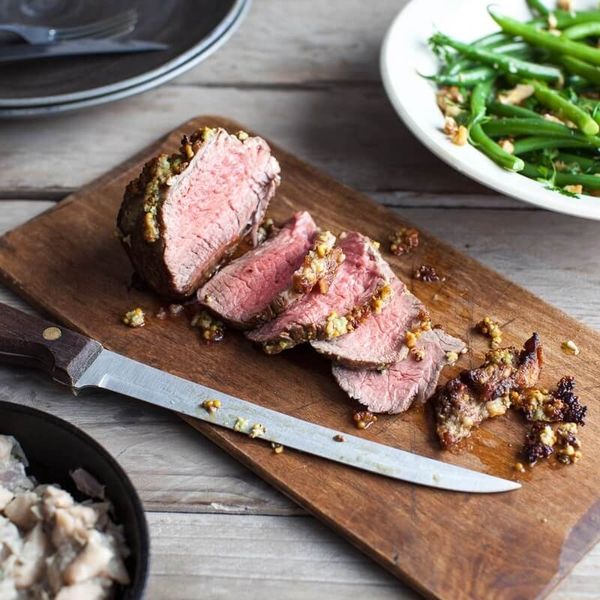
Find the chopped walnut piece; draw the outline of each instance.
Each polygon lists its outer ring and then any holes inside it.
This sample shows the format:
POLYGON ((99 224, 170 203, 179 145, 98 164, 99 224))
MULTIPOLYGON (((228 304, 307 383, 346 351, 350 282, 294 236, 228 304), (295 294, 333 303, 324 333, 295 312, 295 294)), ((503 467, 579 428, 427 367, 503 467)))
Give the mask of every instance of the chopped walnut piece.
POLYGON ((236 421, 234 425, 234 430, 237 432, 243 432, 246 428, 248 423, 247 419, 245 419, 241 417, 237 417, 236 421))
POLYGON ((330 231, 320 231, 314 239, 312 247, 305 256, 303 263, 292 276, 292 284, 294 291, 301 293, 308 293, 318 284, 320 293, 327 293, 332 278, 338 266, 345 260, 345 256, 340 248, 335 246, 337 239, 330 231))
POLYGON ((262 436, 266 433, 266 429, 262 424, 258 423, 257 423, 252 426, 252 427, 248 435, 249 435, 250 438, 254 438, 262 436))
POLYGON ((344 442, 345 440, 344 436, 340 434, 335 434, 337 435, 333 436, 333 440, 337 442, 344 442))
POLYGON ((145 312, 139 307, 137 307, 125 313, 122 317, 122 322, 126 325, 130 327, 135 328, 143 327, 145 324, 145 312))
POLYGON ((257 233, 257 237, 258 245, 262 243, 271 236, 275 229, 274 222, 272 218, 268 218, 262 223, 258 229, 257 233))
POLYGON ((280 454, 284 452, 284 447, 283 445, 272 442, 271 445, 275 454, 280 454))
POLYGON ((377 416, 372 413, 368 411, 357 411, 353 413, 353 419, 355 426, 359 429, 366 429, 372 425, 373 423, 377 421, 377 416))
POLYGON ((215 319, 206 311, 201 311, 192 318, 191 325, 192 327, 196 327, 200 329, 202 339, 207 343, 218 342, 222 340, 224 336, 224 327, 223 323, 215 319))
POLYGON ((412 249, 417 248, 420 242, 419 235, 419 231, 413 228, 402 228, 395 232, 390 238, 390 252, 398 256, 410 253, 412 249))
POLYGON ((568 354, 576 356, 580 354, 580 351, 578 347, 573 340, 567 340, 563 342, 562 341, 561 348, 566 354, 568 354))
POLYGON ((337 337, 338 337, 347 333, 352 329, 352 327, 348 319, 344 316, 340 316, 334 311, 328 316, 325 328, 325 334, 328 340, 337 337))
POLYGON ((414 270, 413 274, 413 278, 425 282, 430 282, 445 281, 445 277, 441 277, 433 266, 424 264, 414 270))
POLYGON ((464 125, 460 125, 456 131, 452 134, 450 136, 452 143, 458 146, 463 146, 467 144, 469 135, 468 129, 464 125))
POLYGON ((457 362, 459 358, 459 354, 458 353, 454 351, 449 351, 451 352, 446 352, 445 357, 446 361, 449 365, 453 365, 457 362))
POLYGON ((203 408, 208 412, 212 414, 213 413, 221 407, 221 401, 217 399, 211 399, 209 400, 205 400, 202 404, 202 408, 203 408))
POLYGON ((514 146, 513 142, 509 139, 502 139, 498 141, 498 143, 502 150, 510 154, 514 154, 514 146))
POLYGON ((535 465, 540 459, 548 458, 554 451, 553 447, 556 440, 553 428, 549 425, 541 422, 536 422, 531 427, 527 434, 525 446, 523 450, 524 457, 531 466, 535 465))
POLYGON ((535 91, 533 86, 529 84, 517 84, 514 88, 500 92, 497 97, 499 102, 503 104, 518 105, 533 95, 535 91))
POLYGON ((476 329, 486 336, 490 339, 490 347, 494 349, 499 347, 502 341, 502 332, 499 325, 491 317, 487 316, 476 325, 476 329))
POLYGON ((571 185, 567 185, 562 188, 567 192, 574 194, 582 194, 583 192, 583 186, 580 184, 575 184, 571 185))
POLYGON ((564 464, 572 464, 579 461, 582 456, 581 447, 581 443, 577 436, 578 430, 577 424, 573 423, 564 423, 557 426, 556 431, 556 456, 558 461, 564 464))
POLYGON ((448 87, 441 87, 436 93, 436 97, 437 105, 445 116, 456 117, 462 112, 461 106, 465 101, 464 97, 457 86, 452 86, 448 87))
POLYGON ((412 348, 410 352, 411 356, 413 357, 415 361, 420 362, 424 359, 425 355, 425 350, 421 348, 420 349, 416 348, 412 348))
POLYGON ((458 130, 458 124, 454 118, 450 116, 446 116, 444 122, 444 128, 443 128, 445 135, 452 136, 456 134, 458 130))

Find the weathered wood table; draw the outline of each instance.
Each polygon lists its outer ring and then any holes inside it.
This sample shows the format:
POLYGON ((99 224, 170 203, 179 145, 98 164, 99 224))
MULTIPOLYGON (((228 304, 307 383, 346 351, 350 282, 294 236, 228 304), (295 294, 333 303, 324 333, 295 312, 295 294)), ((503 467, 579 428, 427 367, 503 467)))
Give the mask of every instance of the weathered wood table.
MULTIPOLYGON (((418 226, 427 229, 592 326, 600 328, 600 224, 542 211, 494 194, 451 171, 418 143, 397 119, 384 94, 378 74, 378 49, 386 28, 405 0, 377 0, 368 4, 361 0, 255 0, 247 20, 229 43, 206 62, 162 88, 131 99, 74 114, 28 121, 0 122, 0 230, 4 232, 38 214, 69 193, 125 159, 184 120, 198 114, 218 113, 237 119, 338 178, 399 211, 418 226)), ((108 393, 75 398, 37 373, 0 366, 0 398, 34 406, 70 420, 94 436, 120 461, 138 488, 148 513, 153 553, 148 598, 213 598, 416 598, 410 590, 170 414, 108 393)), ((600 599, 600 544, 550 596, 555 600, 600 599)), ((0 300, 23 308, 23 303, 6 290, 0 288, 0 300)))

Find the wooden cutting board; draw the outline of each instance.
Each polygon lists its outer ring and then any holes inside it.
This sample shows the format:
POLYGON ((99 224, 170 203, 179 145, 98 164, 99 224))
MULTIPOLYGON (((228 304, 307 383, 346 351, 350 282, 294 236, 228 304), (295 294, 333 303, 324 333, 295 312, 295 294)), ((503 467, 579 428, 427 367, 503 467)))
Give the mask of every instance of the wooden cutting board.
MULTIPOLYGON (((541 381, 550 387, 564 374, 576 374, 581 400, 589 405, 589 416, 582 434, 584 457, 576 466, 558 467, 552 462, 538 465, 532 473, 517 474, 514 467, 526 428, 518 416, 508 416, 489 422, 475 435, 466 452, 457 455, 439 450, 430 413, 418 407, 403 415, 383 416, 367 431, 355 430, 351 417, 353 405, 332 380, 329 363, 303 346, 278 356, 266 356, 237 333, 229 331, 222 343, 206 347, 184 317, 163 321, 150 317, 147 327, 135 330, 120 324, 121 314, 140 305, 152 316, 162 304, 158 298, 130 287, 132 269, 115 235, 115 219, 124 187, 152 154, 175 151, 182 134, 204 125, 244 130, 243 126, 220 117, 199 117, 188 122, 156 144, 31 221, 0 238, 0 273, 4 281, 30 302, 58 320, 102 342, 108 348, 170 372, 300 418, 459 465, 524 482, 521 491, 496 495, 469 495, 424 488, 376 476, 290 450, 278 455, 265 443, 187 418, 191 425, 345 537, 400 578, 428 596, 456 600, 462 598, 535 598, 545 596, 600 537, 600 412, 596 398, 600 336, 504 278, 423 232, 419 249, 405 258, 384 254, 396 272, 429 307, 434 321, 468 342, 471 351, 453 368, 446 368, 443 379, 480 360, 488 345, 471 327, 486 314, 504 323, 504 342, 519 346, 535 330, 543 337, 546 363, 541 381), (412 270, 420 264, 433 264, 447 281, 428 284, 411 279, 412 270), (582 350, 579 357, 564 356, 559 347, 564 339, 574 339, 582 350)), ((403 223, 398 216, 273 145, 274 153, 281 162, 283 182, 269 214, 279 222, 298 209, 309 210, 319 225, 337 232, 356 229, 382 242, 403 223)), ((532 230, 531 244, 545 232, 532 230)))

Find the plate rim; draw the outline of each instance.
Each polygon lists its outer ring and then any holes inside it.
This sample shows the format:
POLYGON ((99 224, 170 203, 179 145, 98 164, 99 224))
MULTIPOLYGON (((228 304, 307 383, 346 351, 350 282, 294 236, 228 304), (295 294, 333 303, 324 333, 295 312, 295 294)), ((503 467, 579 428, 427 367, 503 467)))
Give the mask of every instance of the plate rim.
POLYGON ((228 34, 235 25, 239 24, 248 11, 252 0, 233 0, 233 4, 227 14, 211 32, 185 51, 160 66, 138 75, 109 84, 87 89, 82 91, 43 97, 12 100, 0 97, 0 109, 12 109, 60 105, 74 103, 106 96, 137 87, 175 71, 174 77, 181 72, 177 70, 187 64, 189 69, 200 60, 198 56, 218 42, 220 38, 228 34), (196 63, 190 62, 197 58, 196 63))
POLYGON ((410 0, 395 16, 386 33, 381 48, 379 66, 385 92, 398 115, 415 137, 435 155, 457 171, 483 185, 500 193, 541 208, 581 218, 600 220, 600 198, 582 194, 579 199, 585 202, 578 204, 571 198, 563 197, 558 193, 544 188, 542 183, 526 178, 522 175, 504 170, 489 159, 489 168, 484 169, 483 173, 477 168, 467 165, 466 161, 450 147, 440 143, 431 130, 412 115, 407 108, 394 80, 392 47, 397 32, 407 15, 416 6, 428 6, 438 0, 410 0), (586 199, 591 201, 589 206, 585 204, 586 199))

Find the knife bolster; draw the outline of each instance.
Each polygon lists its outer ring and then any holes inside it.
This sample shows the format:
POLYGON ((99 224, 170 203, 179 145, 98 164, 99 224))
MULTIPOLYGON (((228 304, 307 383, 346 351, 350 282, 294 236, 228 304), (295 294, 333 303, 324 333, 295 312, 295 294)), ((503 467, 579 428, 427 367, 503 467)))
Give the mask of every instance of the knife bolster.
POLYGON ((84 336, 45 320, 0 303, 0 361, 25 366, 39 368, 49 373, 55 380, 67 385, 74 385, 83 373, 98 355, 102 349, 101 344, 84 336))

